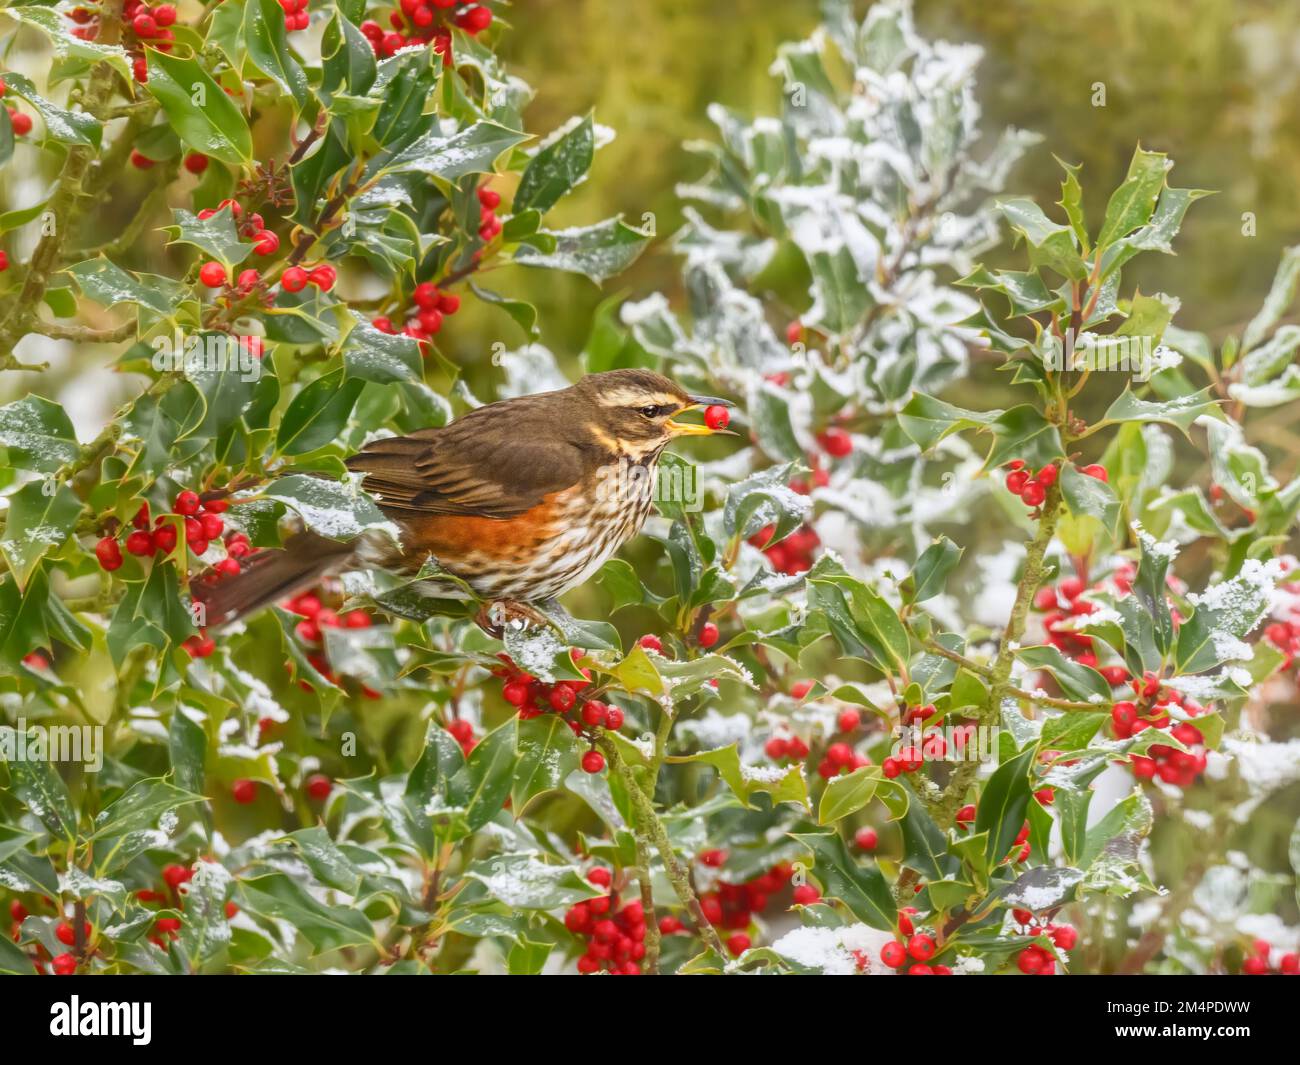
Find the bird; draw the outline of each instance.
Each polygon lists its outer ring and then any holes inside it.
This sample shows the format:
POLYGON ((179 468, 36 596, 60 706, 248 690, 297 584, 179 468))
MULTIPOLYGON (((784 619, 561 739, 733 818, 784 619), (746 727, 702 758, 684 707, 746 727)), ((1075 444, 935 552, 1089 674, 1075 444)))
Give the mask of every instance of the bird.
POLYGON ((493 402, 469 411, 445 425, 371 440, 345 462, 399 533, 397 540, 368 533, 347 542, 330 539, 303 528, 287 537, 282 549, 265 549, 246 557, 243 571, 197 590, 209 626, 225 624, 311 588, 322 579, 351 569, 378 568, 411 578, 431 597, 481 600, 476 622, 496 636, 507 621, 544 622, 537 608, 584 582, 643 528, 653 501, 649 490, 660 456, 673 439, 726 432, 725 425, 674 420, 686 410, 731 405, 727 399, 691 394, 669 378, 647 369, 621 369, 589 374, 570 387, 493 402))

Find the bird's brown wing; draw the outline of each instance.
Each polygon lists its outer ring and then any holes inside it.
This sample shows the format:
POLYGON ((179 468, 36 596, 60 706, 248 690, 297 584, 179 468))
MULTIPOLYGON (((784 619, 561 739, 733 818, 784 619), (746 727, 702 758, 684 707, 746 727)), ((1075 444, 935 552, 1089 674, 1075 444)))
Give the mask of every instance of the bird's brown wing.
POLYGON ((364 489, 377 496, 383 509, 397 518, 425 515, 464 515, 503 519, 515 517, 541 503, 546 495, 572 487, 581 479, 592 457, 556 419, 563 412, 529 408, 509 410, 516 404, 494 404, 466 414, 447 426, 374 441, 346 462, 350 469, 365 472, 364 489))

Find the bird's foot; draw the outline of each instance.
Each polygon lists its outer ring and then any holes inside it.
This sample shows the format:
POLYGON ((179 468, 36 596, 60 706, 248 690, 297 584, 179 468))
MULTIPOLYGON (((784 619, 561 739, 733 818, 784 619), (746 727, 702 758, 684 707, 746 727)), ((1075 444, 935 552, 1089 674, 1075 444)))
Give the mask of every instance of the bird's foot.
POLYGON ((549 622, 545 615, 530 604, 520 601, 503 599, 483 603, 476 614, 474 620, 487 634, 497 639, 502 638, 507 628, 517 623, 522 628, 546 626, 549 622))

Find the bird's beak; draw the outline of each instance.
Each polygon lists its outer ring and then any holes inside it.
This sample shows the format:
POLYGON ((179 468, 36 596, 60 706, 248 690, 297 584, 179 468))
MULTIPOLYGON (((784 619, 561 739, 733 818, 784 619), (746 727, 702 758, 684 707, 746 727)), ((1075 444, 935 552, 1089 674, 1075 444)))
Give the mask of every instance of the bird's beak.
MULTIPOLYGON (((684 423, 670 419, 664 424, 672 436, 721 435, 738 435, 727 429, 714 429, 702 423, 684 423)), ((733 402, 723 398, 692 395, 688 405, 678 412, 716 405, 728 407, 734 406, 733 402)))
POLYGON ((724 398, 705 396, 693 395, 689 397, 691 407, 704 407, 718 405, 716 406, 734 407, 734 402, 724 398))

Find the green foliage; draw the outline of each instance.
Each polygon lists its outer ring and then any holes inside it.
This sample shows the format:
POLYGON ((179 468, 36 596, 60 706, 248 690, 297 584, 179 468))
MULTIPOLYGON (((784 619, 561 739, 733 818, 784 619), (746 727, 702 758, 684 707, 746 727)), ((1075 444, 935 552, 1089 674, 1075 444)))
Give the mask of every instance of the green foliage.
POLYGON ((1292 685, 1289 568, 1300 481, 1254 412, 1295 401, 1299 254, 1288 250, 1260 312, 1221 345, 1178 326, 1179 301, 1132 287, 1130 265, 1143 252, 1171 253, 1185 213, 1205 192, 1170 186, 1167 156, 1140 148, 1100 214, 1087 211, 1083 168, 1067 164, 1056 206, 1000 193, 1033 135, 980 130, 972 49, 927 42, 906 3, 824 3, 820 30, 777 51, 781 112, 755 119, 712 104, 715 139, 691 144, 705 172, 682 188, 684 226, 671 237, 685 298, 606 296, 580 357, 586 371, 652 366, 694 391, 735 398, 733 439, 664 458, 649 534, 565 606, 540 602, 526 624, 479 626, 469 587, 431 558, 418 573, 324 571, 312 592, 209 630, 200 591, 265 548, 361 540, 378 559, 400 532, 344 464, 368 440, 440 427, 482 402, 450 337, 483 306, 527 344, 491 349, 502 398, 564 383, 516 270, 485 288, 481 274, 515 265, 610 282, 657 239, 653 218, 585 217, 580 185, 612 180, 599 155, 611 134, 585 111, 537 139, 523 127, 531 90, 500 63, 501 7, 483 30, 446 23, 402 51, 371 43, 378 5, 318 4, 319 49, 269 0, 183 10, 169 52, 99 23, 105 45, 70 34, 60 11, 16 7, 17 43, 51 60, 47 86, 6 73, 7 99, 40 123, 27 144, 0 111, 0 168, 15 169, 39 152, 58 176, 45 202, 0 214, 13 265, 0 274, 0 369, 19 369, 52 340, 110 346, 137 389, 98 435, 84 442, 47 387, 0 407, 0 713, 0 887, 24 915, 0 947, 0 972, 27 971, 52 948, 81 972, 512 972, 630 966, 663 973, 880 971, 882 946, 920 929, 937 939, 934 966, 989 970, 1222 969, 1239 926, 1183 944, 1179 907, 1211 907, 1190 888, 1163 898, 1154 953, 1115 916, 1170 882, 1166 855, 1206 825, 1205 880, 1232 876, 1233 818, 1300 778, 1259 726, 1275 686, 1292 685), (133 216, 108 233, 92 209, 130 190, 133 216), (1113 389, 1115 367, 1078 361, 1108 349, 1141 354, 1113 389), (84 912, 93 932, 62 951, 58 923, 84 912), (992 481, 1010 473, 1043 489, 1021 502, 992 481), (47 749, 60 727, 87 747, 76 757, 47 749), (20 263, 7 234, 30 227, 35 249, 20 263), (1001 372, 1007 404, 984 403, 988 372, 1001 372))

